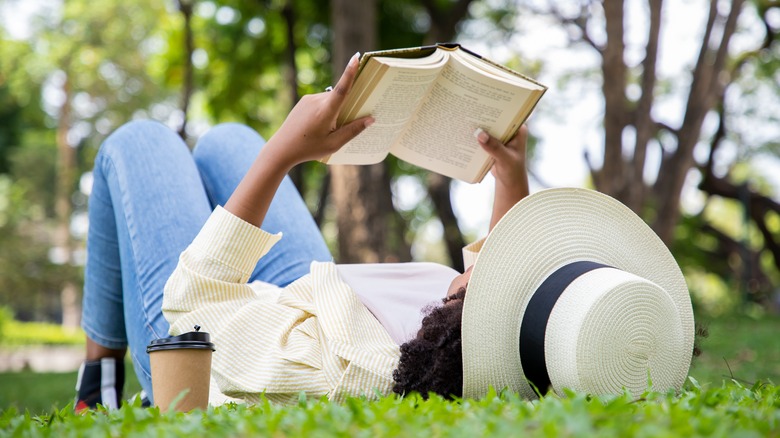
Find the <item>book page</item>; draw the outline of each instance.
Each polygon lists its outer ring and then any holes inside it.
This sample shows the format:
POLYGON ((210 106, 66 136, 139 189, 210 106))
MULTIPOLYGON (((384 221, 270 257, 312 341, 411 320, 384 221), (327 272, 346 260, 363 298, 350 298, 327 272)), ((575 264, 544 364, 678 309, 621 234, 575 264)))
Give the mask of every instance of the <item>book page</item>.
POLYGON ((535 90, 544 90, 546 87, 538 83, 519 73, 515 72, 507 67, 496 64, 484 58, 479 58, 466 52, 458 50, 450 55, 459 59, 458 60, 475 70, 480 71, 487 75, 505 79, 511 83, 515 83, 527 88, 535 90))
MULTIPOLYGON (((356 138, 348 143, 327 160, 328 164, 372 164, 382 161, 386 156, 393 143, 395 143, 421 99, 427 92, 430 85, 438 75, 441 67, 441 62, 431 65, 429 61, 424 65, 416 60, 405 60, 412 61, 411 66, 402 67, 397 63, 392 67, 383 66, 385 70, 372 92, 363 95, 348 112, 346 120, 352 120, 367 115, 372 115, 376 122, 356 138)), ((373 58, 368 62, 382 62, 381 57, 373 58)))
POLYGON ((491 158, 479 145, 472 133, 479 127, 506 142, 517 130, 521 122, 515 122, 516 117, 532 96, 532 91, 498 78, 489 77, 458 62, 449 62, 442 70, 439 80, 432 86, 427 99, 423 102, 409 128, 402 136, 397 147, 391 151, 397 157, 416 165, 433 170, 451 177, 472 182, 480 177, 491 158))

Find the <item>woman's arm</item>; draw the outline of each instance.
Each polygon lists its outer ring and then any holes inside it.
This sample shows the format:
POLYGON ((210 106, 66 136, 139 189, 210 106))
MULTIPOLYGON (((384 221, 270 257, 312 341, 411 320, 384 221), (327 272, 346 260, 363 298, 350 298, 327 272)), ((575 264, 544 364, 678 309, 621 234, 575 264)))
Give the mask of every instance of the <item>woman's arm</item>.
POLYGON ((478 141, 485 151, 489 153, 495 160, 492 172, 495 178, 495 194, 492 214, 490 222, 490 231, 495 225, 511 207, 529 194, 529 187, 526 166, 526 146, 528 135, 527 127, 523 125, 515 136, 505 145, 495 138, 480 129, 476 134, 478 141))
POLYGON ((293 109, 279 129, 266 144, 224 207, 228 211, 247 222, 259 227, 263 221, 274 195, 285 175, 296 165, 303 162, 318 159, 335 152, 357 135, 373 122, 372 117, 364 117, 351 122, 339 128, 336 127, 336 118, 352 85, 357 72, 359 54, 355 54, 348 64, 342 76, 333 91, 304 96, 293 109))

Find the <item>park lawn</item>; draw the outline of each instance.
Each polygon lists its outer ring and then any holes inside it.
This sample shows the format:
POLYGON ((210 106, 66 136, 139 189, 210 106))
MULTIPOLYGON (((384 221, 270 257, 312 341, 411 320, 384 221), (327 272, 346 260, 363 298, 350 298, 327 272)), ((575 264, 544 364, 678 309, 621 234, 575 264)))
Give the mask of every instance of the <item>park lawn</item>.
POLYGON ((780 425, 780 386, 758 385, 750 389, 732 381, 720 388, 702 388, 691 381, 690 388, 680 394, 647 393, 637 402, 629 396, 594 397, 570 392, 565 397, 547 396, 539 401, 526 401, 513 394, 491 394, 480 400, 445 401, 437 396, 425 401, 415 395, 402 399, 393 395, 374 401, 350 399, 341 404, 302 398, 296 406, 281 406, 263 402, 251 407, 240 405, 226 405, 186 414, 178 413, 160 414, 159 409, 125 405, 120 410, 108 412, 89 412, 82 416, 66 409, 35 417, 20 415, 14 410, 0 412, 0 436, 26 437, 97 436, 166 436, 207 437, 290 436, 313 437, 335 436, 344 437, 407 437, 452 436, 475 437, 489 436, 556 437, 580 436, 616 437, 639 436, 698 437, 756 437, 777 436, 780 425))
MULTIPOLYGON (((9 373, 0 373, 0 411, 13 407, 20 412, 28 411, 34 415, 48 412, 54 409, 62 408, 74 401, 77 372, 61 373, 38 373, 30 371, 9 373)), ((125 365, 127 372, 124 398, 129 399, 141 390, 140 386, 133 372, 132 364, 128 361, 125 365)))
POLYGON ((708 321, 698 317, 697 322, 704 325, 709 330, 709 336, 701 342, 702 354, 693 360, 690 375, 696 378, 703 385, 712 385, 719 386, 723 380, 735 379, 749 386, 758 381, 769 381, 780 385, 780 316, 769 316, 756 319, 744 317, 733 317, 708 321))
MULTIPOLYGON (((708 325, 710 335, 702 344, 704 353, 694 361, 690 374, 693 378, 681 395, 650 393, 637 403, 625 397, 591 397, 581 394, 570 394, 565 399, 550 395, 540 402, 528 402, 506 395, 479 402, 384 398, 377 402, 355 399, 341 405, 305 399, 299 406, 285 407, 263 404, 257 407, 225 406, 190 415, 162 415, 156 410, 126 406, 116 412, 78 417, 72 416, 69 409, 58 410, 72 401, 76 373, 54 374, 16 373, 0 374, 0 435, 27 436, 83 435, 88 428, 90 434, 120 436, 153 432, 158 435, 216 436, 279 435, 308 435, 315 431, 322 435, 377 436, 454 435, 477 436, 486 434, 548 436, 594 435, 603 436, 647 435, 694 436, 698 435, 733 436, 742 430, 744 436, 780 436, 780 387, 774 385, 780 378, 780 318, 751 319, 742 317, 714 321, 708 325)), ((128 373, 128 396, 139 390, 135 377, 128 373)))

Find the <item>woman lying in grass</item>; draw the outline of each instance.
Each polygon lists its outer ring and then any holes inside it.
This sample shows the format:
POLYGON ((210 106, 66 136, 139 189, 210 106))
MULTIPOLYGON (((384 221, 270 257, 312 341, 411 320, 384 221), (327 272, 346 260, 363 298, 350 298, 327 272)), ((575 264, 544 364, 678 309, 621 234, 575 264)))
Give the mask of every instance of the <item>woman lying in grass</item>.
POLYGON ((372 124, 374 118, 364 117, 337 128, 336 117, 356 74, 358 56, 353 58, 333 91, 303 97, 267 144, 252 130, 239 125, 219 125, 201 138, 192 155, 177 135, 155 122, 132 122, 107 138, 96 159, 91 197, 83 324, 87 337, 87 358, 79 377, 78 410, 96 405, 118 406, 122 396, 123 358, 129 346, 135 371, 146 393, 153 398, 146 346, 154 339, 190 331, 196 324, 211 335, 216 348, 212 366, 212 404, 235 398, 251 402, 264 395, 272 401, 295 402, 301 392, 338 401, 350 396, 416 392, 478 397, 491 386, 534 394, 534 389, 573 387, 596 392, 645 387, 649 371, 655 385, 679 388, 687 373, 692 345, 693 327, 687 288, 671 255, 646 226, 613 199, 582 190, 564 190, 537 197, 526 208, 519 202, 528 195, 525 154, 527 132, 524 127, 506 145, 479 129, 474 143, 493 156, 496 183, 490 237, 463 250, 468 267, 480 252, 480 262, 463 274, 433 263, 336 265, 308 211, 286 174, 295 165, 331 154, 372 124), (568 276, 567 287, 588 293, 562 294, 555 307, 569 311, 562 315, 535 306, 531 296, 549 294, 539 286, 547 276, 554 279, 568 276), (609 373, 591 371, 593 354, 608 368, 630 356, 631 374, 620 368, 617 388, 609 373), (614 290, 639 297, 641 302, 612 300, 614 290), (605 325, 601 315, 615 311, 623 316, 605 325), (522 342, 540 328, 542 342, 522 342), (561 339, 545 351, 545 326, 548 338, 561 339), (525 316, 544 315, 541 325, 525 316), (641 319, 626 318, 638 309, 641 319), (591 372, 578 373, 577 362, 591 372), (582 302, 578 297, 592 297, 594 302, 582 302), (565 359, 574 350, 578 360, 565 359), (581 328, 584 336, 570 336, 581 328))
MULTIPOLYGON (((153 122, 133 122, 121 128, 106 140, 96 161, 90 207, 90 229, 84 299, 84 327, 87 334, 87 361, 80 380, 82 406, 115 405, 121 397, 122 359, 128 344, 137 376, 147 394, 152 398, 149 360, 144 348, 153 339, 188 331, 197 323, 210 333, 217 348, 213 362, 213 377, 222 393, 252 401, 264 392, 271 400, 295 401, 300 391, 339 399, 346 395, 396 392, 438 390, 422 382, 421 369, 448 377, 440 392, 458 394, 457 376, 450 375, 460 368, 458 340, 448 344, 445 364, 406 366, 392 377, 398 363, 400 344, 417 336, 423 307, 445 298, 449 304, 427 318, 433 327, 457 318, 470 272, 461 275, 447 267, 429 263, 355 265, 337 266, 304 203, 286 175, 294 165, 333 153, 374 121, 367 116, 335 129, 336 116, 357 71, 354 57, 333 92, 305 96, 268 143, 248 128, 240 125, 219 125, 203 136, 192 155, 176 134, 153 122), (100 360, 116 358, 116 400, 100 398, 100 360), (401 288, 395 295, 378 297, 371 289, 378 284, 382 290, 401 288)), ((528 192, 525 162, 525 129, 505 146, 483 133, 476 141, 496 157, 496 199, 492 224, 528 192)), ((418 356, 430 343, 417 341, 404 347, 418 356)))

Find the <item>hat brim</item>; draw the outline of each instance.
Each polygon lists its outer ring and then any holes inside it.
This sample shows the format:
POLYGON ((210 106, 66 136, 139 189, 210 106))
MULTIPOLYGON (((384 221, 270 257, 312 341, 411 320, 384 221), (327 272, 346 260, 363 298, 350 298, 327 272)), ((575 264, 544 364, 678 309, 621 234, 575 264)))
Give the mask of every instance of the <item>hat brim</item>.
MULTIPOLYGON (((649 280, 666 290, 679 312, 682 342, 686 351, 692 352, 694 333, 693 311, 685 280, 674 258, 662 241, 642 220, 623 204, 606 195, 587 189, 564 188, 541 191, 522 200, 506 213, 488 236, 481 249, 471 275, 464 304, 462 320, 463 397, 478 398, 485 395, 491 386, 497 390, 508 389, 529 398, 536 398, 536 393, 526 380, 521 361, 518 346, 522 317, 533 293, 550 273, 563 266, 576 261, 593 261, 618 268, 649 280)), ((675 386, 681 386, 687 375, 691 360, 689 355, 671 366, 675 386)))

